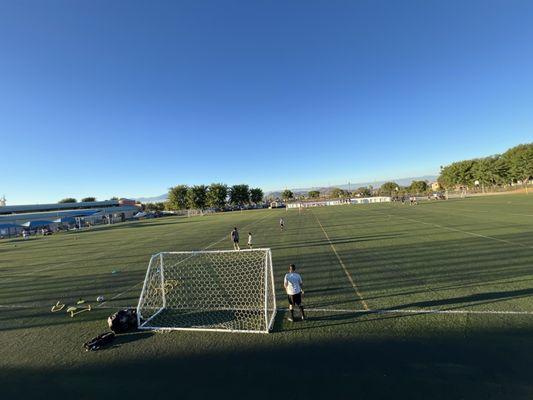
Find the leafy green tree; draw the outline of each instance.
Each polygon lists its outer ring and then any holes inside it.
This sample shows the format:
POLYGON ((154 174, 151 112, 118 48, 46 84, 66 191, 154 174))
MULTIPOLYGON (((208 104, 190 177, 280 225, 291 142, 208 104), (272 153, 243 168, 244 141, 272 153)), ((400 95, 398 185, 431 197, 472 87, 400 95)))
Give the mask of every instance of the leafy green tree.
POLYGON ((164 211, 165 209, 165 203, 163 202, 157 202, 153 203, 147 203, 144 205, 146 211, 153 211, 151 212, 164 211))
POLYGON ((386 182, 380 186, 380 194, 390 196, 395 194, 398 189, 399 191, 399 186, 397 183, 393 182, 386 182))
POLYGON ((484 193, 486 186, 493 186, 502 182, 507 174, 504 168, 505 164, 500 160, 500 156, 493 156, 475 160, 472 169, 472 175, 475 183, 477 181, 481 186, 484 193))
POLYGON ((208 187, 207 198, 207 206, 216 208, 220 209, 226 205, 228 194, 228 189, 227 185, 220 183, 213 183, 208 187))
POLYGON ((457 183, 465 187, 472 186, 475 180, 473 173, 476 160, 464 160, 456 163, 455 171, 457 180, 457 183))
POLYGON ((318 199, 320 196, 320 191, 316 190, 312 190, 308 192, 308 197, 312 199, 318 199))
POLYGON ((170 188, 168 194, 168 203, 167 205, 170 210, 182 210, 187 208, 187 199, 188 185, 178 185, 170 188))
POLYGON ((292 191, 288 189, 285 189, 281 194, 281 196, 284 201, 288 201, 294 198, 294 195, 292 191))
POLYGON ((533 178, 533 143, 516 146, 508 150, 502 155, 498 155, 477 159, 458 161, 442 167, 438 181, 441 186, 445 188, 454 188, 459 186, 466 187, 479 183, 483 190, 488 186, 503 185, 519 181, 524 183, 527 192, 527 183, 533 178))
POLYGON ((207 186, 203 185, 194 185, 196 186, 189 187, 186 194, 187 206, 190 209, 203 209, 206 207, 207 195, 207 186))
POLYGON ((427 192, 428 188, 428 185, 426 181, 412 181, 411 185, 409 186, 409 190, 413 193, 417 194, 421 194, 427 192))
POLYGON ((94 197, 84 197, 86 198, 82 198, 81 201, 82 202, 95 202, 96 200, 96 198, 94 197))
POLYGON ((528 189, 527 185, 533 176, 533 143, 528 144, 522 144, 514 147, 505 152, 502 157, 507 161, 509 176, 513 181, 520 181, 525 185, 526 193, 528 193, 528 189))
POLYGON ((463 161, 455 162, 441 169, 441 173, 438 180, 439 184, 445 188, 453 188, 457 186, 463 186, 465 187, 472 186, 475 180, 473 172, 476 161, 474 160, 465 160, 463 161))
POLYGON ((509 166, 506 159, 500 155, 496 155, 493 167, 495 176, 495 184, 499 185, 503 185, 508 184, 510 180, 509 177, 509 166))
POLYGON ((253 188, 251 189, 250 190, 250 198, 252 203, 257 204, 262 202, 264 195, 263 190, 260 188, 253 188))
POLYGON ((344 190, 339 188, 334 188, 330 190, 329 195, 332 198, 341 198, 346 196, 347 194, 348 193, 344 190))
POLYGON ((439 176, 437 180, 440 186, 446 189, 451 189, 456 186, 457 182, 456 183, 456 178, 452 165, 447 165, 449 166, 441 166, 441 171, 439 176))
POLYGON ((355 194, 360 196, 363 197, 370 197, 372 194, 371 189, 366 187, 361 187, 357 189, 356 188, 355 194))
POLYGON ((78 201, 74 198, 72 198, 68 197, 70 198, 65 198, 59 201, 58 203, 75 203, 78 201))
POLYGON ((250 202, 250 195, 249 186, 244 184, 236 185, 231 186, 229 195, 231 204, 241 206, 250 202))

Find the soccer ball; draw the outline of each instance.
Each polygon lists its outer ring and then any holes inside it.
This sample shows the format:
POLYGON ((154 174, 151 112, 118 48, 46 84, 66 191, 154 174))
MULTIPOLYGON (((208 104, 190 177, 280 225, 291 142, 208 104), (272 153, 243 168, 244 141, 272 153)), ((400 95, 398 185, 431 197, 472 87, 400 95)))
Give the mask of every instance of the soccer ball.
POLYGON ((96 302, 102 302, 106 299, 103 298, 105 297, 101 295, 99 296, 98 296, 96 300, 98 301, 96 302))

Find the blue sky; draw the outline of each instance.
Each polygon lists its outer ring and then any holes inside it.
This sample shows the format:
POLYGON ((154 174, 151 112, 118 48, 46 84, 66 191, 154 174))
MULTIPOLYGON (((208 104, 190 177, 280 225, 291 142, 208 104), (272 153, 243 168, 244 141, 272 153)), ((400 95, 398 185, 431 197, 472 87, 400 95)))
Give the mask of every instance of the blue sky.
POLYGON ((9 204, 54 202, 66 196, 150 196, 162 194, 173 184, 246 183, 266 190, 378 180, 438 173, 439 166, 459 159, 494 154, 533 138, 533 3, 529 1, 195 1, 5 1, 0 3, 0 161, 0 196, 5 193, 9 204))

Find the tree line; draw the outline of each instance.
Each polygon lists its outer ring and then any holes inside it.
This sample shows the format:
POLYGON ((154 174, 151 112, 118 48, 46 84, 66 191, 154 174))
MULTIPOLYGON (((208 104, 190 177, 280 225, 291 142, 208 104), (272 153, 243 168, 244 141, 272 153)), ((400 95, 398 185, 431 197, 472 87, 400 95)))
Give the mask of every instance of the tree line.
POLYGON ((521 184, 525 186, 527 193, 527 186, 533 177, 533 143, 517 145, 503 153, 487 157, 460 161, 455 162, 441 168, 441 172, 438 181, 443 188, 450 189, 459 187, 468 188, 479 186, 484 190, 488 187, 507 186, 514 184, 521 184))
MULTIPOLYGON (((62 199, 57 203, 76 203, 77 201, 77 199, 76 198, 68 197, 63 199, 62 199)), ((83 202, 94 202, 96 201, 96 197, 91 197, 93 196, 89 197, 86 197, 81 199, 80 201, 83 202)), ((114 197, 109 200, 118 200, 118 198, 114 197)))
MULTIPOLYGON (((65 198, 60 200, 57 202, 61 204, 64 203, 77 203, 78 201, 73 197, 67 197, 65 198)), ((85 202, 96 201, 96 197, 91 197, 93 196, 89 197, 85 197, 79 201, 85 202)), ((118 200, 118 198, 114 198, 110 200, 118 200)))
POLYGON ((183 185, 179 185, 169 188, 167 202, 151 203, 146 204, 146 209, 152 211, 173 210, 200 209, 212 208, 217 209, 222 209, 231 205, 240 207, 251 204, 260 204, 263 200, 264 194, 262 188, 250 188, 247 184, 242 184, 230 186, 222 183, 214 183, 210 185, 195 185, 191 186, 183 185))
POLYGON ((432 189, 427 181, 417 180, 419 181, 412 181, 409 186, 401 186, 396 183, 391 181, 383 183, 378 189, 371 186, 365 187, 360 187, 354 190, 347 190, 336 187, 321 191, 317 190, 311 190, 304 194, 295 195, 291 190, 284 190, 281 194, 281 199, 285 201, 289 201, 297 199, 300 200, 337 199, 341 198, 364 197, 369 197, 378 195, 385 196, 392 196, 414 194, 426 194, 432 189))

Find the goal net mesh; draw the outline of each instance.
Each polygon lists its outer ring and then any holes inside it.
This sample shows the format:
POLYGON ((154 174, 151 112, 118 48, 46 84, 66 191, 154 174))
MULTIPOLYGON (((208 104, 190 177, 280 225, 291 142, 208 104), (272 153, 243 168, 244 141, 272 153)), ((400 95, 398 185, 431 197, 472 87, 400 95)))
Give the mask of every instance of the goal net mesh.
POLYGON ((140 328, 147 329, 186 329, 219 330, 251 332, 268 332, 272 327, 276 310, 271 254, 270 249, 253 249, 255 250, 227 251, 167 252, 154 255, 150 261, 143 288, 137 308, 140 328))

